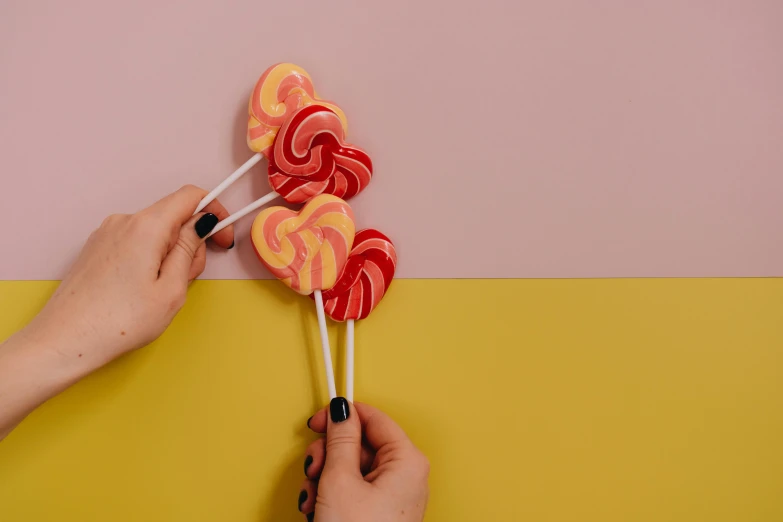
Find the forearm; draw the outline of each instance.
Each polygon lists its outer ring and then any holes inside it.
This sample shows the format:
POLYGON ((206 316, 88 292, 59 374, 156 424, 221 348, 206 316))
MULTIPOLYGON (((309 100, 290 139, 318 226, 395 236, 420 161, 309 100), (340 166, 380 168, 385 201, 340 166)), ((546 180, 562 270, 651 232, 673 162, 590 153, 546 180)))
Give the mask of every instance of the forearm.
POLYGON ((71 351, 70 347, 63 353, 63 346, 67 343, 48 336, 32 325, 19 332, 0 345, 0 441, 4 438, 31 412, 50 398, 59 393, 88 373, 89 369, 68 355, 71 351))

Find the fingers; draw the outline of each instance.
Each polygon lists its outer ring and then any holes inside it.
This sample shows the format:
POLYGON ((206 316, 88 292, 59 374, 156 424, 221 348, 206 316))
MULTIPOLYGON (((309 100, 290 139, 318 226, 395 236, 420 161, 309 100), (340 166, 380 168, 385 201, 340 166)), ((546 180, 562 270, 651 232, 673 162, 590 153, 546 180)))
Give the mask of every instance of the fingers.
POLYGON ((308 428, 317 433, 322 434, 326 433, 327 424, 328 408, 325 408, 320 410, 309 419, 308 418, 307 424, 308 428))
MULTIPOLYGON (((230 249, 234 244, 234 226, 233 224, 220 231, 210 238, 216 244, 222 248, 230 249)), ((221 221, 229 217, 230 213, 218 200, 214 200, 208 204, 203 211, 207 213, 211 213, 217 216, 218 220, 221 221)))
MULTIPOLYGON (((316 480, 321 476, 326 458, 326 439, 320 438, 309 445, 305 453, 304 468, 305 476, 310 479, 316 480)), ((375 458, 375 452, 365 444, 362 444, 360 459, 360 470, 363 476, 370 472, 375 458)))
MULTIPOLYGON (((175 192, 165 197, 143 211, 154 214, 165 223, 180 226, 190 220, 199 202, 208 192, 202 188, 187 184, 175 192)), ((219 232, 212 238, 216 244, 224 248, 230 248, 234 241, 232 225, 219 232)), ((230 214, 219 201, 215 200, 206 206, 203 212, 214 214, 220 220, 227 218, 230 214)))
POLYGON ((306 515, 314 512, 317 498, 317 485, 315 481, 311 480, 305 480, 302 484, 298 499, 298 507, 299 511, 306 515))
POLYGON ((355 408, 344 398, 338 397, 331 401, 329 409, 330 413, 327 426, 326 439, 326 461, 324 467, 324 473, 332 472, 355 476, 361 478, 360 459, 362 440, 362 430, 360 420, 355 408))
POLYGON ((206 267, 206 243, 201 243, 196 251, 190 270, 188 278, 188 281, 191 282, 200 275, 201 275, 206 267))
MULTIPOLYGON (((412 444, 403 430, 387 415, 378 409, 363 403, 355 403, 354 406, 359 416, 365 440, 375 450, 389 444, 412 444)), ((328 421, 327 409, 323 409, 316 413, 308 422, 308 427, 317 433, 326 433, 328 421)))
POLYGON ((326 441, 324 438, 320 438, 311 443, 306 452, 304 467, 305 477, 312 479, 317 479, 320 475, 325 463, 326 449, 326 441))
MULTIPOLYGON (((212 214, 196 215, 186 222, 181 228, 179 236, 175 244, 161 264, 159 280, 165 281, 180 290, 186 289, 192 274, 191 270, 198 255, 204 255, 206 253, 198 254, 204 243, 204 238, 216 225, 218 221, 217 217, 212 214)), ((203 271, 203 263, 198 261, 201 265, 203 271)))
POLYGON ((207 191, 193 185, 185 185, 176 191, 166 196, 145 210, 154 213, 158 216, 172 222, 176 222, 182 224, 192 217, 199 202, 207 193, 207 191))
POLYGON ((362 422, 362 429, 365 439, 369 445, 377 451, 386 445, 414 446, 402 428, 393 420, 387 415, 378 409, 366 404, 358 404, 356 407, 360 418, 362 422))

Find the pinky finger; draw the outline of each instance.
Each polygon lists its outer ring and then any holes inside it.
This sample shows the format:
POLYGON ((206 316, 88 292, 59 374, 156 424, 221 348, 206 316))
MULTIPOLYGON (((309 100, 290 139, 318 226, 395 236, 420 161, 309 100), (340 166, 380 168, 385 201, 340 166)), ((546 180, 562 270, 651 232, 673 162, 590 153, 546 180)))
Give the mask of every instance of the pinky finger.
POLYGON ((307 479, 303 482, 298 500, 298 505, 299 511, 308 516, 312 516, 314 512, 316 503, 317 493, 317 481, 307 479))

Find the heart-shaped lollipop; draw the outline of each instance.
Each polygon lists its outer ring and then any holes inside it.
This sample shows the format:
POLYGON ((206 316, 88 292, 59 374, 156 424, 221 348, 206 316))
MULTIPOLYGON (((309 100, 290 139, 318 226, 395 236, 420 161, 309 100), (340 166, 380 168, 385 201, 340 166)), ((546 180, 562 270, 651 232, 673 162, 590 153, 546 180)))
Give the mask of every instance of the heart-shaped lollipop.
POLYGON ((254 151, 268 156, 268 150, 272 145, 279 129, 295 110, 302 107, 314 104, 330 108, 337 116, 344 133, 347 132, 347 120, 341 109, 335 104, 318 98, 309 75, 303 68, 290 63, 279 63, 268 68, 257 82, 250 98, 247 137, 248 146, 254 151))
MULTIPOLYGON (((292 117, 297 110, 306 107, 317 107, 328 114, 328 118, 319 120, 328 122, 330 128, 320 133, 312 127, 318 121, 310 121, 304 130, 313 138, 311 147, 320 147, 320 140, 325 140, 325 148, 339 164, 330 175, 326 170, 318 173, 303 168, 291 173, 296 179, 270 175, 270 184, 277 190, 278 185, 283 185, 284 194, 273 191, 251 203, 220 222, 210 234, 216 233, 273 200, 282 196, 290 202, 302 203, 314 195, 325 193, 333 194, 346 199, 362 190, 370 180, 372 165, 366 154, 348 145, 343 151, 338 145, 343 143, 347 129, 347 123, 344 113, 337 105, 318 98, 314 90, 310 77, 301 67, 288 63, 281 63, 267 69, 257 83, 250 98, 247 138, 248 146, 256 153, 201 200, 194 213, 198 213, 232 184, 246 173, 265 156, 270 157, 270 169, 273 145, 282 125, 292 117), (326 133, 334 134, 338 139, 331 140, 315 136, 326 133), (337 143, 337 147, 332 146, 332 142, 337 143)), ((305 138, 301 136, 293 142, 297 143, 305 138)))
POLYGON ((333 286, 344 267, 354 240, 355 230, 353 213, 349 205, 337 197, 325 194, 313 198, 298 212, 282 207, 269 207, 262 211, 255 219, 251 229, 251 239, 259 259, 278 279, 298 293, 307 295, 316 290, 327 290, 333 286))
POLYGON ((336 321, 357 320, 366 318, 382 299, 388 289, 394 275, 397 259, 395 248, 390 239, 379 231, 372 229, 365 229, 358 232, 355 237, 353 247, 348 257, 345 267, 333 287, 323 292, 323 296, 326 314, 336 321))
POLYGON ((310 105, 296 110, 280 129, 269 157, 269 181, 272 188, 290 203, 301 203, 321 193, 333 194, 343 199, 349 199, 363 190, 370 182, 372 175, 372 162, 367 153, 355 146, 345 143, 345 135, 340 117, 326 106, 310 105))

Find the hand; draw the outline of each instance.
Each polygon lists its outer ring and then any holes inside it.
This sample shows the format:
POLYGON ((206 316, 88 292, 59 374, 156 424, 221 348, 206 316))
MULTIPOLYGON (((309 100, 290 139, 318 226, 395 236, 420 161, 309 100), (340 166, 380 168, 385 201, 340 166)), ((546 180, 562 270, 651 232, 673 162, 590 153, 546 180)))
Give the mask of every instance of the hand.
POLYGON ((308 448, 305 463, 306 477, 299 499, 299 508, 309 521, 322 522, 422 522, 428 498, 429 463, 427 459, 413 444, 401 428, 384 413, 370 406, 359 403, 353 405, 339 396, 331 402, 328 415, 326 408, 308 420, 308 426, 317 433, 326 433, 326 437, 315 441, 308 448))
MULTIPOLYGON (((162 334, 184 303, 188 284, 204 270, 206 259, 204 238, 229 212, 215 200, 204 209, 207 214, 192 215, 206 191, 192 186, 187 186, 136 214, 110 216, 90 237, 69 273, 40 314, 25 328, 0 346, 0 440, 33 409, 80 378, 126 352, 148 344, 162 334)), ((225 248, 233 247, 233 227, 228 227, 214 236, 215 243, 225 248)))
MULTIPOLYGON (((192 214, 207 191, 193 186, 186 186, 134 215, 112 215, 90 236, 80 255, 63 282, 31 327, 57 336, 78 339, 72 346, 60 346, 58 351, 74 359, 80 358, 87 364, 98 367, 122 354, 150 343, 162 334, 184 304, 189 283, 204 271, 206 260, 206 247, 203 239, 228 212, 219 202, 214 201, 205 208, 205 214, 192 214)), ((233 247, 233 227, 228 227, 213 237, 215 243, 225 248, 233 247)))

